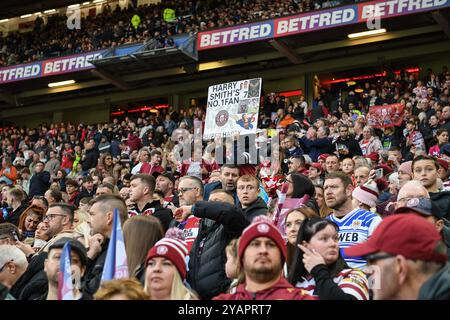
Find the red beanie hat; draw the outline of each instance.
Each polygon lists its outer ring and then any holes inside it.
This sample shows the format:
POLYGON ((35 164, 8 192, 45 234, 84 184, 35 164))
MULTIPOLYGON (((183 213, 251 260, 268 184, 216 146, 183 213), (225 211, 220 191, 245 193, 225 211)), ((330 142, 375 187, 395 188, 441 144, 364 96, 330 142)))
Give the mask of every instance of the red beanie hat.
POLYGON ((283 261, 286 261, 287 251, 286 244, 279 229, 274 225, 269 217, 265 216, 259 216, 254 218, 252 224, 247 227, 243 232, 241 237, 239 243, 238 253, 240 261, 242 262, 243 257, 245 250, 252 240, 259 237, 264 237, 272 239, 278 247, 281 253, 283 261))
POLYGON ((145 261, 145 265, 147 266, 150 260, 155 257, 163 257, 170 260, 175 266, 179 272, 182 279, 185 280, 187 271, 186 263, 186 259, 188 252, 187 245, 185 241, 181 239, 175 239, 170 237, 172 233, 177 233, 172 229, 177 229, 181 231, 183 230, 176 228, 171 228, 166 232, 166 237, 158 241, 149 251, 145 261))

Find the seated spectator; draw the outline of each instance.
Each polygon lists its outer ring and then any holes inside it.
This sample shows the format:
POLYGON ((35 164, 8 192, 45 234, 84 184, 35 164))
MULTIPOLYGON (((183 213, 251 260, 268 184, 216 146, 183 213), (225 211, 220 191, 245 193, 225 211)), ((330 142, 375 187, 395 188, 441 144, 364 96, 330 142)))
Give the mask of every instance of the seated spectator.
POLYGON ((149 300, 149 296, 144 290, 139 282, 133 279, 115 279, 110 281, 106 281, 102 283, 99 289, 94 296, 94 300, 149 300))
MULTIPOLYGON (((28 262, 25 255, 21 250, 16 247, 12 245, 6 244, 0 244, 0 285, 6 287, 7 290, 10 290, 12 286, 13 286, 26 270, 28 266, 28 262)), ((4 300, 14 300, 17 298, 8 293, 4 300)))
POLYGON ((379 269, 380 281, 379 287, 373 290, 375 300, 450 300, 450 287, 448 279, 450 272, 450 266, 447 262, 448 257, 441 237, 433 225, 421 217, 409 214, 398 214, 385 218, 368 241, 345 249, 345 254, 351 257, 364 257, 368 262, 370 266, 375 266, 379 269))
POLYGON ((21 234, 24 240, 23 242, 31 245, 34 241, 35 235, 36 230, 38 226, 43 220, 45 213, 41 208, 32 206, 28 206, 23 212, 20 217, 18 225, 21 234))
POLYGON ((182 238, 182 231, 178 229, 169 229, 165 237, 157 242, 149 251, 145 261, 146 268, 145 283, 146 291, 151 300, 197 300, 196 295, 183 284, 187 273, 186 266, 187 248, 186 244, 182 238))
POLYGON ((321 300, 369 300, 369 292, 368 281, 365 275, 361 270, 349 268, 339 251, 338 226, 331 221, 319 218, 308 218, 301 225, 296 243, 297 247, 289 275, 289 282, 299 288, 302 288, 312 295, 318 296, 321 300))
POLYGON ((289 284, 282 274, 283 264, 286 259, 286 246, 282 236, 278 229, 271 223, 270 219, 261 216, 256 218, 251 225, 244 230, 240 239, 238 251, 242 269, 245 276, 245 282, 238 286, 235 293, 223 293, 214 298, 214 300, 309 300, 314 299, 303 290, 296 288, 289 284), (263 282, 261 274, 265 274, 263 282))

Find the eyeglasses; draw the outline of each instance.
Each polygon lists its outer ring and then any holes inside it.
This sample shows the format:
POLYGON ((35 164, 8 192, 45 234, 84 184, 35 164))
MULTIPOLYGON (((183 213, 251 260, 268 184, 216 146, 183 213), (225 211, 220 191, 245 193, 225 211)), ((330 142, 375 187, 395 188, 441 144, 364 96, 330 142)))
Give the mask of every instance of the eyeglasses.
POLYGON ((376 254, 371 254, 364 257, 367 260, 368 264, 372 264, 376 261, 385 259, 394 257, 396 256, 388 253, 374 253, 376 254))
POLYGON ((177 190, 179 194, 184 193, 191 190, 196 189, 198 188, 196 187, 188 187, 186 188, 180 188, 177 190))
POLYGON ((52 220, 57 216, 67 216, 63 214, 48 214, 50 215, 46 215, 43 219, 43 221, 52 220))

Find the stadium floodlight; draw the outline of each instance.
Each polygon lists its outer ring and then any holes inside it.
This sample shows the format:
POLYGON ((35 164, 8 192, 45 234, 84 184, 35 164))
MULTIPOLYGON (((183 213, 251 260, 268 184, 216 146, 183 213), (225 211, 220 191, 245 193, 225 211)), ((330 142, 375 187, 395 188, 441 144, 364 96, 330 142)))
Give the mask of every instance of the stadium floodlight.
POLYGON ((348 34, 348 38, 351 38, 349 39, 364 37, 376 35, 387 32, 387 30, 383 28, 384 29, 376 29, 363 32, 348 34))
POLYGON ((2 19, 1 21, 0 19, 0 23, 3 23, 9 21, 9 19, 2 19))
POLYGON ((48 87, 52 88, 55 87, 63 86, 73 84, 75 83, 75 80, 66 80, 64 81, 63 81, 51 83, 48 84, 48 87))
POLYGON ((25 14, 27 15, 23 15, 19 17, 23 19, 26 18, 27 18, 32 16, 32 14, 25 14))
POLYGON ((83 6, 88 5, 91 3, 89 2, 83 2, 82 4, 83 6))
POLYGON ((43 13, 39 12, 35 12, 34 15, 41 15, 43 13))
POLYGON ((105 2, 105 0, 94 0, 93 3, 100 3, 105 2))
POLYGON ((66 8, 71 9, 80 7, 80 4, 72 4, 74 5, 70 5, 66 8))
POLYGON ((45 10, 44 12, 45 14, 49 14, 56 13, 56 9, 51 9, 49 10, 45 10))

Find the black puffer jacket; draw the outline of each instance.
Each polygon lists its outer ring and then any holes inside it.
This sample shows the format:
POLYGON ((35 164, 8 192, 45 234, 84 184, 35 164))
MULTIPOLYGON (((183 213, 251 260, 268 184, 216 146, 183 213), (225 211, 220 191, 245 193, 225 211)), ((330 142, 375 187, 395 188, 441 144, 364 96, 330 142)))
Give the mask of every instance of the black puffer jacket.
POLYGON ((86 274, 84 278, 85 282, 85 285, 82 293, 90 296, 93 296, 96 292, 100 286, 101 279, 106 258, 109 243, 109 239, 106 239, 102 244, 102 250, 99 254, 94 260, 88 259, 87 269, 86 274))
POLYGON ((9 293, 19 300, 33 300, 37 297, 41 295, 48 290, 48 281, 46 275, 44 271, 44 262, 48 255, 47 252, 41 252, 33 257, 30 261, 26 271, 18 280, 11 289, 9 293))
POLYGON ((227 277, 225 271, 226 255, 225 248, 231 240, 240 236, 242 232, 249 223, 241 210, 227 203, 198 201, 193 208, 193 214, 197 217, 202 218, 199 229, 199 233, 190 252, 189 269, 187 279, 192 288, 196 291, 202 300, 206 299, 210 299, 221 293, 225 293, 231 282, 227 277))
POLYGON ((97 166, 97 164, 99 156, 97 149, 93 148, 88 150, 87 149, 84 160, 82 162, 82 168, 85 172, 86 171, 97 166))
POLYGON ((248 207, 244 209, 242 209, 244 213, 244 215, 250 223, 256 216, 263 215, 267 215, 268 209, 266 204, 262 198, 258 197, 257 196, 257 200, 254 202, 248 207))

